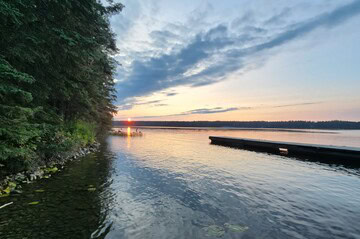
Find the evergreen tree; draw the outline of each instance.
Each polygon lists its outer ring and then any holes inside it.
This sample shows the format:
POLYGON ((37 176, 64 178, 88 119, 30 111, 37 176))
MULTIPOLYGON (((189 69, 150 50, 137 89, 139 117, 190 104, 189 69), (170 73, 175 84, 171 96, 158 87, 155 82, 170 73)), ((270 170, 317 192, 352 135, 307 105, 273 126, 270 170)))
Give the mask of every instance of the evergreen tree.
POLYGON ((12 165, 20 164, 21 165, 26 165, 26 160, 34 157, 35 155, 36 146, 35 142, 39 135, 39 131, 35 124, 30 123, 34 115, 34 109, 29 107, 29 104, 32 100, 32 95, 21 87, 21 85, 33 84, 34 80, 31 76, 17 71, 7 62, 0 56, 0 77, 1 81, 0 90, 0 158, 0 162, 12 160, 14 161, 12 165))
MULTIPOLYGON (((79 139, 92 138, 82 135, 94 129, 100 130, 111 126, 112 115, 115 111, 115 107, 112 103, 115 99, 115 92, 113 74, 116 64, 112 57, 117 51, 115 37, 110 28, 109 19, 111 15, 119 13, 124 8, 122 4, 108 0, 106 6, 97 0, 0 0, 0 144, 0 160, 8 166, 18 162, 24 166, 29 159, 51 157, 51 153, 63 150, 62 143, 72 140, 75 145, 79 139), (85 127, 89 130, 78 130, 85 127)), ((82 145, 91 140, 81 140, 82 145)))

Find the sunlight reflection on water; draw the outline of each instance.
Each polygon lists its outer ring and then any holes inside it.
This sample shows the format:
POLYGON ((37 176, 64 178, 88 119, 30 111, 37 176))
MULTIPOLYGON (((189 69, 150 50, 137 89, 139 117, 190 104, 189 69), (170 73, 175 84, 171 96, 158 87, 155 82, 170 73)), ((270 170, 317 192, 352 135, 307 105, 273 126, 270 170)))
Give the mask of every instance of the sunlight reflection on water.
POLYGON ((208 234, 217 235, 224 239, 238 238, 360 238, 360 169, 348 166, 334 165, 306 161, 282 156, 210 145, 208 135, 218 135, 242 137, 259 137, 265 139, 313 143, 334 144, 358 146, 360 131, 337 131, 337 134, 314 134, 299 132, 226 131, 141 129, 144 133, 143 137, 130 137, 110 136, 102 146, 102 151, 74 162, 53 177, 22 186, 23 196, 13 195, 6 198, 0 198, 0 205, 14 201, 11 206, 1 209, 0 218, 0 238, 10 239, 25 238, 105 238, 109 239, 122 238, 217 238, 208 234), (35 207, 27 205, 33 201, 40 201, 35 207), (88 192, 89 185, 97 190, 88 192), (39 189, 43 189, 44 193, 34 193, 39 189))
POLYGON ((209 144, 208 135, 222 135, 254 137, 259 136, 269 139, 270 135, 286 140, 295 139, 313 143, 317 142, 346 144, 359 135, 350 134, 349 139, 340 134, 320 134, 279 132, 223 131, 145 129, 143 138, 131 138, 131 149, 128 142, 119 137, 112 137, 108 139, 110 150, 117 155, 113 167, 119 173, 111 178, 115 180, 110 189, 116 193, 116 198, 111 206, 114 210, 110 211, 109 220, 113 222, 116 229, 109 233, 109 238, 116 238, 120 236, 127 238, 142 238, 147 236, 151 238, 206 238, 205 228, 215 224, 226 231, 222 238, 327 238, 331 235, 335 238, 351 238, 360 233, 359 228, 351 223, 359 219, 360 211, 360 190, 357 186, 360 182, 359 170, 317 163, 306 162, 280 156, 228 148, 209 144), (227 223, 250 227, 246 232, 236 233, 224 229, 227 223), (123 205, 119 210, 117 205, 123 205), (340 142, 341 138, 346 140, 340 142))

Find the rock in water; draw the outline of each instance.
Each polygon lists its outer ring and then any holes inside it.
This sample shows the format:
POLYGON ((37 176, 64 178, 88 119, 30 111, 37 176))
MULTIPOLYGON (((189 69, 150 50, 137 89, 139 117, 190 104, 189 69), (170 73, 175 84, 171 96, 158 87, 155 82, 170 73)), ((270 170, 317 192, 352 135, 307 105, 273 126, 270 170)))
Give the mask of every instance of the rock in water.
POLYGON ((92 187, 90 187, 87 189, 89 192, 93 192, 96 191, 96 188, 92 187))
POLYGON ((225 233, 225 231, 223 227, 216 225, 213 225, 203 228, 206 232, 206 235, 210 237, 220 237, 224 235, 225 233))
POLYGON ((23 181, 26 180, 26 176, 24 174, 20 173, 19 173, 17 174, 16 175, 14 179, 16 180, 14 181, 21 182, 23 181))

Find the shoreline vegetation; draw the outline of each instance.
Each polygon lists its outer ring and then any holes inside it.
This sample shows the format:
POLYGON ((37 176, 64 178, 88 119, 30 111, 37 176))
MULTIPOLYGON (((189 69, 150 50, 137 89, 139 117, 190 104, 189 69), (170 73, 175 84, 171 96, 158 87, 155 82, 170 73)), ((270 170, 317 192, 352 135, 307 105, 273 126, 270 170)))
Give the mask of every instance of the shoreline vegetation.
MULTIPOLYGON (((317 131, 317 129, 312 130, 304 129, 297 129, 275 128, 250 128, 228 127, 181 127, 161 126, 131 126, 140 129, 161 129, 182 130, 211 130, 232 131, 260 131, 281 132, 303 133, 332 134, 336 134, 339 132, 333 131, 317 131)), ((126 127, 124 126, 113 126, 113 129, 122 128, 126 127)))
POLYGON ((122 129, 118 130, 115 130, 113 129, 109 131, 109 135, 117 136, 128 137, 136 137, 143 136, 143 133, 141 131, 137 131, 137 130, 133 132, 129 131, 122 131, 122 129))
POLYGON ((0 178, 0 198, 9 196, 12 194, 22 194, 21 188, 23 187, 20 185, 30 183, 35 180, 46 179, 50 178, 51 176, 64 168, 66 163, 76 160, 91 153, 98 152, 100 145, 97 141, 84 147, 77 148, 77 149, 72 151, 62 152, 62 154, 59 154, 52 158, 51 161, 43 162, 44 164, 35 168, 34 168, 13 174, 6 175, 5 178, 0 178))
POLYGON ((3 0, 0 5, 0 147, 0 181, 3 180, 1 194, 16 190, 16 181, 26 181, 35 179, 56 171, 57 165, 94 151, 99 147, 95 140, 111 128, 111 121, 116 108, 113 104, 116 98, 115 91, 114 73, 118 64, 113 57, 118 51, 115 40, 115 36, 110 27, 110 17, 123 9, 124 5, 110 1, 99 1, 95 0, 83 1, 71 0, 67 1, 17 0, 3 0))
POLYGON ((148 127, 187 128, 209 128, 234 129, 240 129, 265 130, 269 129, 276 130, 297 130, 313 129, 330 130, 360 130, 360 122, 344 121, 335 120, 333 121, 134 121, 130 122, 126 121, 112 121, 112 127, 148 127))

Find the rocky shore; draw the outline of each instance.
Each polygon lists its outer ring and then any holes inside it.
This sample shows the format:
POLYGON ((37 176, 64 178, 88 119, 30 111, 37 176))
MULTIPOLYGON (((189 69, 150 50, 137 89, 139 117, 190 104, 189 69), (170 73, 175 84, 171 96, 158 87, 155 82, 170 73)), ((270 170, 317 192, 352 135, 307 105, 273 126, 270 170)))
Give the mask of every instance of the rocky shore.
POLYGON ((44 162, 44 165, 40 166, 28 171, 20 172, 16 174, 6 176, 4 179, 0 180, 0 197, 7 196, 11 194, 17 194, 22 193, 21 188, 21 184, 29 183, 35 180, 45 178, 49 178, 52 174, 56 173, 59 169, 64 168, 66 163, 80 158, 88 154, 95 152, 99 150, 100 144, 96 142, 92 144, 85 147, 81 147, 74 151, 65 153, 52 158, 48 162, 44 162))

